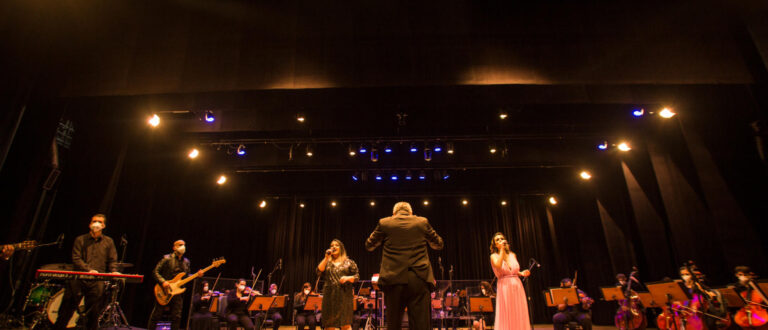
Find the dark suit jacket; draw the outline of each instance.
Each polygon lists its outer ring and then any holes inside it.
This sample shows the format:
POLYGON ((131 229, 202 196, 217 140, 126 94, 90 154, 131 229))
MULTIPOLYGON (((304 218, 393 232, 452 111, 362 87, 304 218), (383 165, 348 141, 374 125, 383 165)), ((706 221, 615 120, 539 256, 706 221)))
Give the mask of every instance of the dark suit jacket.
POLYGON ((383 249, 379 281, 381 285, 407 284, 407 270, 411 269, 420 278, 433 287, 435 283, 427 248, 427 243, 432 249, 441 250, 444 244, 442 239, 431 226, 426 218, 400 212, 394 216, 380 219, 377 226, 366 242, 366 249, 372 251, 383 243, 383 249))

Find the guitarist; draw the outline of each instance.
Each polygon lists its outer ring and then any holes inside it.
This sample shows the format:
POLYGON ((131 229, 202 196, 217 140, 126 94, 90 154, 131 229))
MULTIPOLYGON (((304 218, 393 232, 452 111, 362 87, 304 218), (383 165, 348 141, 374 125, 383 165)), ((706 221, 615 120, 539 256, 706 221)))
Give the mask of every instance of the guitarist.
MULTIPOLYGON (((189 274, 191 269, 190 263, 189 259, 183 257, 186 250, 185 241, 181 240, 176 240, 173 245, 173 252, 165 256, 159 261, 154 270, 153 275, 156 281, 162 285, 164 289, 169 288, 171 283, 167 281, 172 279, 180 273, 189 274)), ((162 306, 156 300, 149 322, 148 329, 155 329, 157 324, 165 310, 170 309, 171 329, 180 329, 183 304, 183 295, 175 295, 166 306, 162 306)), ((196 275, 201 276, 204 274, 201 269, 196 275)))

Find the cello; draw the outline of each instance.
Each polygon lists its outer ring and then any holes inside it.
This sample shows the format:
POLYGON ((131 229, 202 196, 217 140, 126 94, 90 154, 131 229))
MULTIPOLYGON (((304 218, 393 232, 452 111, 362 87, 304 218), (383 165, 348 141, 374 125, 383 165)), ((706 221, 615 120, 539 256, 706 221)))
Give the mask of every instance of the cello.
POLYGON ((628 330, 645 329, 647 326, 647 321, 644 310, 639 303, 639 298, 636 293, 631 288, 632 281, 636 281, 637 268, 633 266, 633 270, 630 274, 629 279, 626 284, 626 288, 624 292, 625 299, 622 300, 614 318, 614 322, 616 327, 621 330, 628 330))
POLYGON ((746 284, 747 289, 739 293, 746 303, 746 305, 737 311, 734 315, 734 319, 735 323, 744 329, 750 329, 765 326, 768 322, 768 311, 764 308, 767 307, 764 293, 756 286, 753 280, 753 274, 750 274, 746 284))

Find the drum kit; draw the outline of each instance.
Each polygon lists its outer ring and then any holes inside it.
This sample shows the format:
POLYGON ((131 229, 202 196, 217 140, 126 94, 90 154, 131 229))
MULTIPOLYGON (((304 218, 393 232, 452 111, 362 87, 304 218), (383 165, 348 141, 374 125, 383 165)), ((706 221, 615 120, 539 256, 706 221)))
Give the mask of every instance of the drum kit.
MULTIPOLYGON (((30 329, 42 329, 49 328, 57 321, 66 289, 62 283, 55 283, 47 279, 32 284, 22 309, 22 322, 30 329)), ((105 293, 103 297, 109 298, 109 302, 100 315, 99 320, 100 325, 116 325, 127 324, 126 318, 117 302, 122 285, 120 281, 107 281, 105 287, 105 293)), ((81 298, 78 309, 70 317, 67 328, 77 327, 78 321, 85 312, 84 303, 84 298, 81 298)), ((75 269, 72 264, 48 264, 40 268, 44 270, 53 270, 70 271, 75 269)), ((119 263, 118 269, 131 267, 134 265, 127 263, 119 263)))

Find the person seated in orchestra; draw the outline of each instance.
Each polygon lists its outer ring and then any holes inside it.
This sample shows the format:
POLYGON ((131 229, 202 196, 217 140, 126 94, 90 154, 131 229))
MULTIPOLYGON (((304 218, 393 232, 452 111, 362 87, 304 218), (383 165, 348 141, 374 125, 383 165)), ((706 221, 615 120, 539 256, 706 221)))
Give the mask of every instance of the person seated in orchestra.
POLYGON ((375 302, 376 296, 376 291, 371 289, 369 297, 372 300, 365 299, 365 296, 358 296, 354 303, 357 305, 357 309, 354 313, 354 317, 352 327, 353 330, 357 330, 364 327, 369 316, 376 318, 375 302))
MULTIPOLYGON (((478 317, 480 318, 473 321, 473 328, 478 329, 483 329, 490 325, 494 323, 495 319, 495 312, 491 313, 484 313, 478 317), (483 323, 480 322, 483 321, 483 323)), ((493 289, 490 283, 486 281, 480 281, 480 291, 472 295, 476 297, 486 297, 495 298, 496 294, 493 289)))
POLYGON ((245 328, 245 330, 254 330, 254 325, 248 314, 248 303, 250 300, 250 292, 246 290, 246 279, 239 279, 234 290, 231 290, 227 296, 227 322, 230 330, 235 330, 239 326, 245 328))
MULTIPOLYGON (((563 330, 568 323, 574 321, 578 323, 585 330, 592 330, 591 314, 590 310, 593 300, 583 291, 577 288, 577 293, 581 303, 571 306, 563 304, 558 304, 558 312, 553 317, 554 330, 563 330)), ((572 282, 570 278, 561 279, 560 288, 568 288, 572 287, 572 282)))
POLYGON ((212 330, 218 328, 218 323, 217 321, 209 310, 211 305, 212 293, 209 289, 209 283, 206 281, 202 281, 202 291, 194 294, 192 298, 192 313, 189 321, 191 330, 212 330))
POLYGON ((616 274, 616 279, 617 281, 616 286, 618 286, 622 288, 622 290, 626 290, 628 284, 630 286, 630 290, 634 292, 642 291, 642 287, 640 283, 639 283, 635 280, 631 278, 630 277, 629 281, 625 274, 621 273, 616 274))
POLYGON ((0 252, 0 258, 2 258, 4 260, 9 260, 10 258, 13 254, 15 249, 14 246, 9 244, 10 245, 3 245, 2 248, 2 252, 0 252))
MULTIPOLYGON (((679 271, 682 282, 683 288, 691 299, 684 302, 675 302, 673 306, 677 304, 682 305, 683 314, 691 316, 686 318, 690 327, 696 327, 693 323, 699 324, 703 322, 707 329, 718 329, 718 320, 708 315, 699 315, 697 312, 708 304, 714 302, 718 304, 717 299, 717 295, 714 291, 709 289, 703 282, 703 276, 696 266, 691 264, 690 266, 684 266, 680 267, 679 271)), ((717 313, 717 310, 711 308, 705 312, 713 313, 717 313)))
MULTIPOLYGON (((273 330, 278 330, 281 324, 283 319, 281 314, 278 308, 271 308, 266 312, 259 312, 256 316, 257 324, 261 324, 268 319, 272 321, 273 330)), ((278 295, 277 290, 278 288, 276 283, 272 283, 264 296, 270 297, 278 295)))
POLYGON ((295 323, 298 330, 303 330, 308 325, 310 330, 315 330, 317 324, 316 311, 312 310, 306 310, 306 303, 309 296, 313 294, 310 282, 307 282, 303 284, 302 290, 295 295, 293 307, 295 310, 295 323))
POLYGON ((738 281, 732 285, 737 293, 740 293, 744 291, 750 291, 753 289, 749 286, 749 282, 750 282, 754 276, 754 274, 748 266, 736 266, 733 271, 734 276, 736 277, 738 281))

